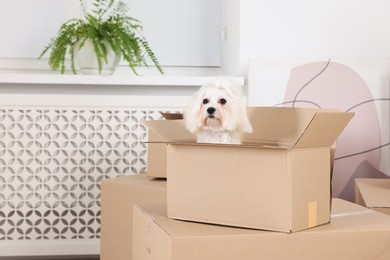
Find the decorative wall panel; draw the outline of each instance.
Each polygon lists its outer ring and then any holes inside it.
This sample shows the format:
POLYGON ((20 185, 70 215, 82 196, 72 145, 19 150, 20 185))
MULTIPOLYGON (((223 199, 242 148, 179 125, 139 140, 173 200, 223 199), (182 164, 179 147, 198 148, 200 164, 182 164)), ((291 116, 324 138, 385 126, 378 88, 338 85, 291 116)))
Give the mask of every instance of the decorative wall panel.
POLYGON ((95 239, 100 236, 100 183, 102 179, 145 172, 147 159, 146 146, 147 130, 141 122, 146 119, 159 119, 161 114, 156 110, 145 110, 128 108, 98 109, 70 107, 65 108, 4 107, 0 109, 0 240, 46 240, 95 239))

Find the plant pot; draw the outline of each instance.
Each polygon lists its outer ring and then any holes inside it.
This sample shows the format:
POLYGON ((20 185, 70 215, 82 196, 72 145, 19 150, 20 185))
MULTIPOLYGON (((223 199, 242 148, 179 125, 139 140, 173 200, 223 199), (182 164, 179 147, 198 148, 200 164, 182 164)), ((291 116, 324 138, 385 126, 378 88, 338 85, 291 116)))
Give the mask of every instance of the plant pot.
POLYGON ((99 69, 98 60, 91 41, 87 40, 81 48, 80 50, 79 46, 80 42, 76 43, 74 53, 74 57, 75 61, 79 68, 78 71, 83 74, 92 75, 100 74, 103 75, 111 75, 113 74, 121 59, 121 54, 117 55, 112 49, 108 43, 104 43, 107 49, 107 62, 102 58, 102 69, 100 73, 99 73, 99 69))

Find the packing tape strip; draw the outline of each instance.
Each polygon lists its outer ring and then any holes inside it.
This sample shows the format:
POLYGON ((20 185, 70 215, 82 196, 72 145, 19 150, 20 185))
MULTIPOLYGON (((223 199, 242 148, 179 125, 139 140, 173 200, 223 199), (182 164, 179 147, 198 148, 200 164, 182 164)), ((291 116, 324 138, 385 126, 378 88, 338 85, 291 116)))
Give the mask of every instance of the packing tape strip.
POLYGON ((308 228, 309 228, 313 227, 317 225, 317 201, 313 201, 308 203, 308 228))
POLYGON ((152 219, 151 216, 148 220, 147 224, 146 245, 146 249, 149 255, 151 254, 152 234, 152 219))

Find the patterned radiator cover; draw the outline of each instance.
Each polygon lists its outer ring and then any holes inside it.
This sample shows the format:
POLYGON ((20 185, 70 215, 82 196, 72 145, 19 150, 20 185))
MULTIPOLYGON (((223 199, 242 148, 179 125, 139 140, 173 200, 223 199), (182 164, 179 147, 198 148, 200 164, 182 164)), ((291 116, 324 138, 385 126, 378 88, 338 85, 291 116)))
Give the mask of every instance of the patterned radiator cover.
POLYGON ((35 108, 11 107, 0 109, 0 240, 92 239, 100 237, 100 183, 102 179, 126 175, 137 174, 146 170, 146 146, 143 142, 147 139, 147 130, 141 121, 145 119, 159 119, 161 114, 156 110, 143 110, 128 108, 122 109, 60 108, 35 108))

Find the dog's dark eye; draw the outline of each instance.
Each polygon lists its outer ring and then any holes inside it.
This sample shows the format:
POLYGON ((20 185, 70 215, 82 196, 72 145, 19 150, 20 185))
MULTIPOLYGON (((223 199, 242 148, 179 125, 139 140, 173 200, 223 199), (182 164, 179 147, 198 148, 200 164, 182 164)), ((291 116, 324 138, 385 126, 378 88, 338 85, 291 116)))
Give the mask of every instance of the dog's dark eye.
POLYGON ((223 98, 219 100, 219 103, 223 105, 226 104, 227 100, 226 102, 226 99, 223 98))
POLYGON ((210 101, 207 99, 203 99, 203 102, 201 103, 206 104, 210 101))

